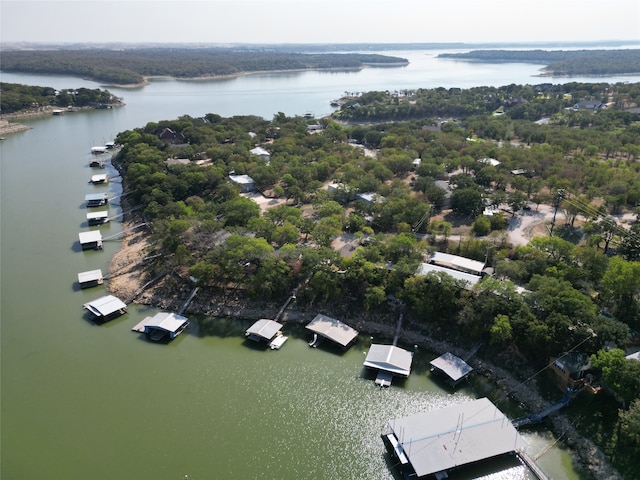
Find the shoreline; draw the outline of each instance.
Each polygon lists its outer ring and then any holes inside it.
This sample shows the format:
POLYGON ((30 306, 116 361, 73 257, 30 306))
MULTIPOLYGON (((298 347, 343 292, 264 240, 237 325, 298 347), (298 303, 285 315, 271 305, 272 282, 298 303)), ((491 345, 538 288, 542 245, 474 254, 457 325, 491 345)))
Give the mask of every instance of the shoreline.
MULTIPOLYGON (((151 246, 146 230, 131 230, 123 236, 120 250, 112 256, 109 266, 109 277, 105 285, 109 293, 133 303, 151 306, 164 310, 177 311, 188 296, 193 287, 187 280, 174 272, 165 272, 151 285, 144 284, 147 280, 145 259, 146 251, 151 246)), ((622 480, 621 476, 610 464, 598 446, 578 433, 566 416, 561 412, 549 417, 547 426, 558 440, 571 449, 576 465, 595 479, 622 480)), ((211 317, 224 317, 247 320, 276 317, 280 305, 250 302, 240 297, 216 295, 199 295, 193 300, 188 309, 190 314, 211 317)), ((498 391, 526 407, 531 412, 538 411, 550 403, 540 393, 535 381, 531 384, 525 384, 509 371, 475 355, 469 362, 477 374, 494 384, 498 391)), ((402 342, 439 354, 448 351, 463 358, 467 352, 450 341, 436 338, 418 326, 408 316, 399 338, 402 342)), ((365 314, 357 317, 343 320, 362 334, 393 338, 396 326, 396 320, 393 314, 365 314)), ((281 322, 302 324, 310 321, 319 313, 336 316, 329 305, 318 305, 311 311, 305 308, 297 308, 293 302, 282 314, 281 322)), ((530 378, 533 373, 527 365, 521 365, 523 377, 530 378)), ((132 219, 124 219, 122 225, 123 231, 137 223, 132 219)))

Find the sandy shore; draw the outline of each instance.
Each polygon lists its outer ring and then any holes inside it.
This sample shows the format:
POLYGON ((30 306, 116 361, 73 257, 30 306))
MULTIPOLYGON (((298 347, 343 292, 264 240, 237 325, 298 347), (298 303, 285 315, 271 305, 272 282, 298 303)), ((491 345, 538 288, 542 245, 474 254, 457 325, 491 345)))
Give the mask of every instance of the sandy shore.
POLYGON ((11 123, 6 120, 0 120, 0 136, 2 136, 27 130, 31 129, 31 127, 27 126, 17 123, 11 123))

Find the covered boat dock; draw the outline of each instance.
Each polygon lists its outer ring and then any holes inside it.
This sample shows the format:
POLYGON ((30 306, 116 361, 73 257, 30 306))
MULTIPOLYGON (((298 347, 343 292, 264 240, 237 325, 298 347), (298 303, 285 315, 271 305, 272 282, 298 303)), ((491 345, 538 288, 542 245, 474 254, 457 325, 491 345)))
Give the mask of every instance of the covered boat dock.
POLYGON ((188 327, 189 323, 187 318, 177 314, 169 312, 160 312, 152 317, 146 317, 131 329, 134 331, 146 334, 148 338, 154 341, 160 341, 166 338, 170 340, 174 339, 184 331, 188 327))
POLYGON ((107 174, 97 174, 91 176, 90 183, 97 184, 101 184, 106 183, 108 182, 108 178, 107 174))
POLYGON ((472 372, 473 368, 460 358, 449 352, 447 352, 430 362, 433 371, 443 376, 448 382, 454 388, 472 372))
POLYGON ((393 376, 409 377, 413 358, 413 353, 393 345, 372 344, 363 364, 366 367, 378 370, 378 374, 375 383, 381 386, 390 386, 393 376))
POLYGON ((97 269, 78 273, 78 282, 81 288, 87 288, 103 284, 103 275, 101 270, 97 269))
POLYGON ((127 305, 115 296, 111 295, 107 295, 99 298, 91 302, 86 303, 83 307, 91 312, 94 316, 103 321, 111 318, 117 315, 121 315, 127 312, 127 305))
POLYGON ((96 211, 94 212, 90 212, 86 214, 87 221, 89 226, 103 225, 109 222, 109 211, 96 211))
POLYGON ((97 250, 101 250, 103 245, 101 232, 97 230, 91 230, 93 231, 79 232, 79 240, 82 250, 87 250, 92 249, 97 250))
POLYGON ((398 461, 405 478, 447 478, 449 472, 469 465, 507 455, 517 455, 525 448, 526 443, 507 417, 486 397, 473 401, 430 412, 421 413, 388 421, 388 428, 381 436, 390 455, 398 461))
POLYGON ((288 337, 282 336, 281 329, 283 325, 273 320, 267 319, 260 319, 253 324, 250 328, 246 330, 245 334, 248 339, 257 342, 266 341, 268 345, 271 349, 279 349, 288 337))
POLYGON ((322 314, 318 314, 310 323, 306 325, 306 329, 314 332, 314 337, 309 346, 316 347, 320 340, 319 336, 330 340, 340 345, 344 350, 356 341, 359 332, 340 321, 322 314))
POLYGON ((108 204, 108 197, 107 193, 95 193, 93 194, 87 194, 85 197, 85 203, 87 208, 102 206, 108 204))

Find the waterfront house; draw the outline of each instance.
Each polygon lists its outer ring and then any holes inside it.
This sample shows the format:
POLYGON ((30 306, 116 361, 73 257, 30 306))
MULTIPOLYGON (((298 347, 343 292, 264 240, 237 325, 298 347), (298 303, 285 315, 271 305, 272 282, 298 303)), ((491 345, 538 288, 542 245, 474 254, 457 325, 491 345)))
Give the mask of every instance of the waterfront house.
POLYGON ((430 362, 433 372, 440 375, 454 388, 472 372, 473 368, 460 358, 449 352, 447 352, 430 362))
POLYGON ((131 330, 146 334, 149 339, 153 341, 172 340, 178 336, 188 327, 189 323, 187 318, 177 314, 169 312, 159 312, 152 317, 146 317, 131 330))
POLYGON ((248 193, 254 191, 256 188, 253 180, 250 176, 246 175, 229 175, 229 180, 240 187, 240 193, 248 193))
POLYGON ((88 250, 92 249, 97 250, 102 250, 102 236, 100 230, 91 230, 93 231, 79 232, 79 240, 82 250, 88 250))
POLYGON ((107 204, 109 200, 107 193, 96 193, 92 194, 87 194, 85 197, 85 203, 87 208, 94 207, 103 206, 107 204))
POLYGON ((112 295, 107 295, 87 303, 82 306, 91 312, 95 318, 101 321, 105 321, 115 317, 116 316, 126 314, 127 306, 123 301, 112 295))
POLYGON ((103 275, 101 269, 95 269, 97 270, 92 270, 78 273, 78 282, 81 288, 88 288, 103 284, 103 275))
POLYGON ((246 330, 245 335, 248 339, 257 342, 267 341, 268 346, 272 349, 279 349, 281 345, 285 342, 288 337, 282 335, 281 329, 283 325, 273 320, 265 319, 260 319, 253 324, 250 328, 246 330))
POLYGON ((393 345, 372 344, 363 364, 365 367, 379 371, 375 383, 381 386, 389 386, 393 376, 408 377, 410 373, 413 357, 413 353, 393 345))
POLYGON ((476 400, 462 403, 441 409, 390 420, 381 437, 388 452, 393 458, 402 472, 403 478, 422 479, 432 478, 441 479, 447 478, 450 472, 475 464, 486 463, 493 459, 509 456, 513 457, 514 463, 521 464, 514 456, 521 454, 526 446, 526 442, 506 416, 486 397, 476 400))
POLYGON ((305 328, 313 332, 314 336, 309 346, 316 347, 322 338, 326 338, 338 344, 341 348, 345 349, 355 342, 358 336, 358 331, 352 328, 340 321, 322 314, 318 314, 305 328))
POLYGON ((583 352, 569 352, 559 356, 551 358, 547 369, 554 384, 564 391, 568 388, 575 390, 579 389, 584 386, 587 378, 587 374, 591 367, 589 355, 583 352))

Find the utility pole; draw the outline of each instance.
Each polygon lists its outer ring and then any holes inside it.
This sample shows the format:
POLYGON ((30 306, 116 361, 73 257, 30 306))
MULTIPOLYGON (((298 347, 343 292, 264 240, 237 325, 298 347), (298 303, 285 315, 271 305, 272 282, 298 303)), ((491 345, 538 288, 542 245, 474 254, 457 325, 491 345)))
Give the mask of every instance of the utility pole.
POLYGON ((556 196, 554 200, 554 213, 550 229, 550 236, 553 236, 553 232, 555 224, 557 212, 560 204, 561 198, 562 200, 564 193, 564 189, 560 189, 556 192, 556 196))

